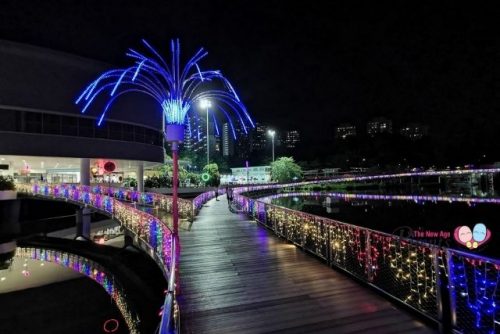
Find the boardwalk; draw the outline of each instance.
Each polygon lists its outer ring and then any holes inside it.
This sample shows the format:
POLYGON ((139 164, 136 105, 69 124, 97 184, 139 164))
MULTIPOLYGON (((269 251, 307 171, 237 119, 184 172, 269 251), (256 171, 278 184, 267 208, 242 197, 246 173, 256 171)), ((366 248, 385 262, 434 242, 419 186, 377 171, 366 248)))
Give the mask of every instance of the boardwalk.
POLYGON ((213 200, 206 204, 188 231, 185 227, 181 233, 182 247, 181 269, 182 294, 179 298, 182 322, 181 329, 183 333, 363 333, 370 329, 375 333, 431 333, 435 332, 409 314, 396 308, 391 303, 342 274, 333 270, 318 260, 276 237, 270 232, 244 216, 230 213, 225 198, 218 201, 213 200))

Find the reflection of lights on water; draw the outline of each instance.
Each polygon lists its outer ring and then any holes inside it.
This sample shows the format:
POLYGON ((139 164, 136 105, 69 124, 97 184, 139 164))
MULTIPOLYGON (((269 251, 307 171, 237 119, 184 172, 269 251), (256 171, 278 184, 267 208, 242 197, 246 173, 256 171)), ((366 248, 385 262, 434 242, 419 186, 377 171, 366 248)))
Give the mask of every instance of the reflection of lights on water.
POLYGON ((300 198, 299 200, 299 197, 293 197, 292 201, 293 200, 295 202, 299 202, 300 198))
POLYGON ((109 319, 104 322, 103 327, 104 332, 109 333, 113 333, 117 331, 119 327, 119 321, 115 319, 109 319))
POLYGON ((25 277, 29 277, 30 275, 30 271, 28 270, 23 270, 22 273, 25 277))

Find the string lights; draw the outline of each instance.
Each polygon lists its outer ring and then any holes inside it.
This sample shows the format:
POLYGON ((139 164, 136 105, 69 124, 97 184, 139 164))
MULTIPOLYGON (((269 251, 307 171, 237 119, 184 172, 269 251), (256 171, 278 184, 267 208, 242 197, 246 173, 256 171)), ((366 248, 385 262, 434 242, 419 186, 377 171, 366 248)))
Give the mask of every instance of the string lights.
POLYGON ((60 251, 37 248, 17 248, 15 256, 22 259, 29 259, 54 263, 66 267, 86 276, 95 281, 104 288, 107 293, 111 296, 124 319, 131 334, 132 333, 139 333, 139 327, 140 321, 136 313, 132 309, 121 286, 116 282, 112 275, 106 272, 102 266, 88 259, 75 254, 60 251))
MULTIPOLYGON (((450 282, 451 293, 457 321, 456 327, 468 333, 497 333, 500 327, 498 302, 500 274, 500 261, 456 251, 410 239, 340 222, 268 203, 271 198, 303 195, 308 196, 326 195, 323 193, 286 193, 269 196, 258 200, 248 197, 247 193, 270 188, 274 186, 241 187, 234 192, 234 200, 241 208, 260 222, 273 229, 276 234, 283 237, 317 256, 327 259, 329 264, 339 267, 381 289, 432 318, 438 319, 438 275, 444 275, 443 279, 450 282)), ((414 196, 400 196, 328 193, 343 198, 386 199, 415 200, 414 196)), ((479 199, 444 196, 421 196, 417 200, 448 201, 474 201, 492 203, 491 199, 479 199)))

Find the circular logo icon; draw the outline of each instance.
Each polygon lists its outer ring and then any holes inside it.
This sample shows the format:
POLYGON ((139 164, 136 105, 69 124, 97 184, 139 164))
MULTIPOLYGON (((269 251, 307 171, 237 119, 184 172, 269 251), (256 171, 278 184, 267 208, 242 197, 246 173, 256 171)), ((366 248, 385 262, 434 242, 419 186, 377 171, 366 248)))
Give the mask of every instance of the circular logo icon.
POLYGON ((116 166, 114 162, 109 161, 104 164, 104 170, 109 173, 113 172, 115 170, 116 166))

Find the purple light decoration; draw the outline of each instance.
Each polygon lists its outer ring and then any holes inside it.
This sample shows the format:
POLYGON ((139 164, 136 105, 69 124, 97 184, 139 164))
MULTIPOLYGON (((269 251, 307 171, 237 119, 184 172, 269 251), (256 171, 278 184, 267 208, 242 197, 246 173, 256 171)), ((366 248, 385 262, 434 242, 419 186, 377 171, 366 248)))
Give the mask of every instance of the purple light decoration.
POLYGON ((281 193, 263 197, 258 200, 260 200, 269 203, 273 199, 290 197, 301 196, 308 196, 312 197, 317 196, 341 198, 346 200, 355 199, 376 200, 393 201, 391 200, 406 201, 414 201, 415 203, 424 202, 453 202, 476 203, 500 204, 500 198, 481 198, 471 197, 449 196, 410 195, 389 195, 367 194, 328 192, 292 192, 290 193, 281 193))

